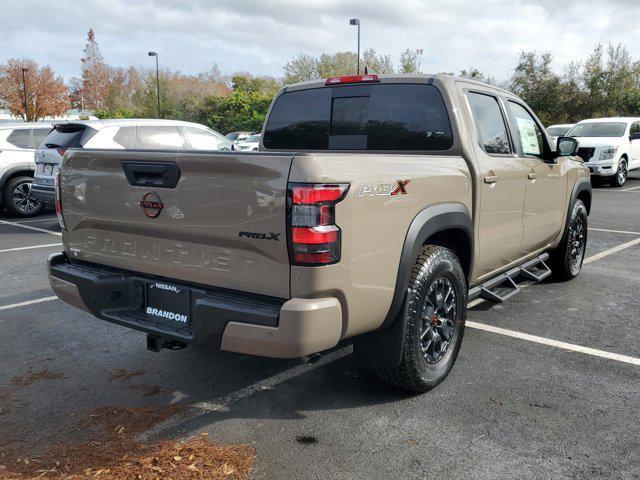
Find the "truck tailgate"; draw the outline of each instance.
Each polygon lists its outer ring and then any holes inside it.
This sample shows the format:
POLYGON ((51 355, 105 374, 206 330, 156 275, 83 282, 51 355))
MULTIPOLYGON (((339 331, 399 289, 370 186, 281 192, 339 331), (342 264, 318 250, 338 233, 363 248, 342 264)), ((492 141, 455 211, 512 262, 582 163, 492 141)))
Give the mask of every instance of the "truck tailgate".
POLYGON ((292 159, 291 154, 219 152, 138 152, 79 150, 66 153, 61 170, 61 203, 67 231, 62 235, 70 258, 166 278, 284 298, 290 297, 289 279, 290 271, 286 237, 286 187, 292 159))

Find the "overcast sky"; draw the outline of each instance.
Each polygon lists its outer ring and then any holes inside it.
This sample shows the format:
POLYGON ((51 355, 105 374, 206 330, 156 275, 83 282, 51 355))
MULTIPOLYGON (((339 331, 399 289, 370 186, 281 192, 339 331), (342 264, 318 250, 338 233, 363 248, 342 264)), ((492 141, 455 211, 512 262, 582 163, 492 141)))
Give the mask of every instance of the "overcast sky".
POLYGON ((521 50, 550 51, 554 56, 554 66, 559 72, 571 60, 584 58, 591 52, 595 43, 625 43, 635 58, 640 58, 640 0, 315 0, 86 0, 82 1, 48 0, 0 0, 2 25, 0 36, 0 63, 11 57, 28 57, 51 67, 67 79, 79 75, 81 54, 88 28, 93 28, 106 61, 115 66, 154 66, 147 50, 158 50, 161 66, 189 73, 205 71, 215 62, 226 75, 240 70, 281 77, 283 63, 301 52, 315 55, 355 49, 356 30, 348 24, 348 18, 359 17, 362 23, 362 48, 374 47, 378 52, 391 54, 395 64, 402 49, 423 48, 422 68, 424 72, 457 71, 472 66, 501 80, 508 77, 521 50))

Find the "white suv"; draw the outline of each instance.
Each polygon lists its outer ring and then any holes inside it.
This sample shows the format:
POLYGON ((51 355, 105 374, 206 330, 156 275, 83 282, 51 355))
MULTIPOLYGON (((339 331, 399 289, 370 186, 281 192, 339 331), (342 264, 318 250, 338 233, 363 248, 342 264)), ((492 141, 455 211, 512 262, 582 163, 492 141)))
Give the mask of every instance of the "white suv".
POLYGON ((48 205, 53 205, 55 201, 55 179, 60 161, 68 148, 132 150, 233 150, 232 143, 220 134, 202 125, 183 121, 142 119, 118 119, 116 120, 93 120, 56 124, 51 132, 42 143, 35 154, 36 172, 31 194, 36 199, 48 205))
POLYGON ((579 143, 578 155, 583 159, 594 177, 599 177, 610 181, 615 186, 621 187, 626 182, 628 171, 640 168, 640 118, 630 117, 619 117, 584 120, 576 124, 566 135, 577 139, 579 143))
POLYGON ((44 123, 18 123, 16 124, 0 124, 0 204, 11 214, 16 216, 29 217, 36 215, 42 211, 43 205, 31 197, 31 187, 35 168, 34 157, 35 150, 52 129, 52 125, 44 123))

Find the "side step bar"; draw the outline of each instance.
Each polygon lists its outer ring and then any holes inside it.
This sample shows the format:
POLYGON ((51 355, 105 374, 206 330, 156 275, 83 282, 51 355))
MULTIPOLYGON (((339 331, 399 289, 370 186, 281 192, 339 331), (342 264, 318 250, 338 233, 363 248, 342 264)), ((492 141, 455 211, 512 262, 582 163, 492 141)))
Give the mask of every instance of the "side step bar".
POLYGON ((550 254, 544 253, 533 259, 528 261, 523 264, 497 276, 481 284, 470 289, 468 293, 468 302, 479 298, 496 303, 502 303, 520 291, 519 283, 524 281, 535 282, 539 282, 551 275, 551 270, 545 262, 548 260, 550 254))

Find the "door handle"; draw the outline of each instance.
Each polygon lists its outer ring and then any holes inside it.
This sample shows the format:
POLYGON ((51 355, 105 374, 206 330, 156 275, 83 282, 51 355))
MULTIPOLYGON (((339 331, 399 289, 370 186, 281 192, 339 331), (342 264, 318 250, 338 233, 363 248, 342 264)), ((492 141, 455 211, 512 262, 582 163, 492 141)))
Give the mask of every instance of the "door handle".
POLYGON ((180 178, 181 173, 177 164, 169 162, 167 163, 154 163, 127 161, 122 161, 122 167, 129 184, 133 186, 141 186, 163 188, 175 188, 180 178))
POLYGON ((494 184, 498 181, 499 177, 496 175, 490 175, 484 177, 484 183, 490 184, 494 184))
POLYGON ((536 173, 532 173, 534 172, 528 174, 528 178, 529 180, 533 180, 536 179, 536 173))

